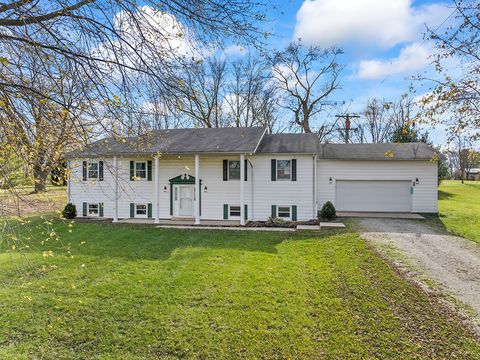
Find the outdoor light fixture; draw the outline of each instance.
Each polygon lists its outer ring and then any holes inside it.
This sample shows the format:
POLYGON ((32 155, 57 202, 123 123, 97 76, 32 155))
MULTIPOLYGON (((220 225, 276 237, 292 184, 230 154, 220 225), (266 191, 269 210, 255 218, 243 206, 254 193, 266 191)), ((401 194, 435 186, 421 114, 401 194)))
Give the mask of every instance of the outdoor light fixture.
POLYGON ((167 192, 167 186, 164 186, 163 189, 164 192, 167 192))
POLYGON ((204 187, 204 191, 206 194, 207 190, 207 186, 204 187))
POLYGON ((333 180, 331 176, 329 179, 329 183, 332 184, 333 180))
POLYGON ((419 184, 419 178, 418 177, 415 179, 415 183, 418 184, 419 184))

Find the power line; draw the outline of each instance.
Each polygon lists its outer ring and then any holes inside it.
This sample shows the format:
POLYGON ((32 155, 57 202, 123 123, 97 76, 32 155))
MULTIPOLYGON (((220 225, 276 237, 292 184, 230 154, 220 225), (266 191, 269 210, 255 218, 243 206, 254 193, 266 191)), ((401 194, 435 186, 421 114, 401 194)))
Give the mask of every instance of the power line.
POLYGON ((351 128, 351 124, 350 119, 353 118, 359 118, 361 117, 357 114, 351 114, 347 113, 343 115, 337 115, 334 117, 345 119, 345 128, 337 128, 338 131, 345 131, 345 143, 347 144, 349 143, 350 131, 352 130, 356 132, 357 128, 351 128))

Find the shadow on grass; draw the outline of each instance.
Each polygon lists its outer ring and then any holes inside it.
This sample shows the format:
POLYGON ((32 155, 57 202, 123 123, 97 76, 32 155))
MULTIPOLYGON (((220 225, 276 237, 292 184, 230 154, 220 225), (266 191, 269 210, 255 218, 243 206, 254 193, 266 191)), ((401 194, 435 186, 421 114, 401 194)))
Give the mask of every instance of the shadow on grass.
POLYGON ((438 190, 438 200, 446 200, 454 198, 459 196, 460 195, 456 194, 440 190, 438 190))
MULTIPOLYGON (((75 223, 70 234, 67 225, 59 221, 54 224, 62 243, 49 242, 44 245, 40 244, 43 239, 40 233, 30 240, 31 250, 55 250, 59 253, 63 252, 65 243, 71 244, 71 252, 76 255, 83 255, 141 260, 160 260, 169 258, 176 249, 195 248, 204 248, 260 252, 275 254, 279 244, 286 240, 293 240, 310 239, 317 236, 307 233, 267 232, 196 229, 161 229, 151 226, 126 224, 118 225, 99 223, 75 223)), ((36 224, 40 228, 42 224, 36 224)))

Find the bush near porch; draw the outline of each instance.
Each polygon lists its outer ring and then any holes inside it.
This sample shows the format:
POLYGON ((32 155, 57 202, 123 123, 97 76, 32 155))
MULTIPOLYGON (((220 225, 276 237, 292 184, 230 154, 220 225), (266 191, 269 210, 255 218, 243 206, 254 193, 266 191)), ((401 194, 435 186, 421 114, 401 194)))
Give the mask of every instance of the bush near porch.
POLYGON ((160 229, 148 226, 75 223, 73 227, 57 222, 45 225, 43 236, 32 224, 19 229, 31 237, 25 248, 27 262, 4 246, 0 253, 0 358, 139 358, 365 358, 479 358, 480 345, 466 327, 453 315, 419 289, 403 279, 353 232, 335 231, 317 234, 295 233, 160 229), (53 230, 60 235, 62 241, 41 242, 53 230), (71 255, 66 251, 70 243, 71 255))

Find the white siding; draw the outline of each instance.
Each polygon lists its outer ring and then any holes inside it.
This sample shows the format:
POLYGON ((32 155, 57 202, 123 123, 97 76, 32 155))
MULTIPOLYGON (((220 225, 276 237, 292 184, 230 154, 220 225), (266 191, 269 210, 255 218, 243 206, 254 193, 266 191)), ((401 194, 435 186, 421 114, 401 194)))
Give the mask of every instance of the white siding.
POLYGON ((412 212, 437 212, 437 167, 436 163, 429 161, 338 161, 318 160, 317 165, 317 203, 320 208, 326 201, 330 201, 335 204, 335 180, 408 180, 413 182, 418 177, 419 183, 414 186, 412 198, 412 212), (333 180, 330 185, 329 181, 330 176, 333 180))
POLYGON ((253 215, 255 220, 264 220, 271 216, 271 205, 284 206, 297 205, 297 220, 308 220, 314 218, 313 201, 313 155, 289 155, 272 154, 270 155, 256 155, 251 159, 254 166, 254 213, 253 215), (283 160, 293 159, 297 159, 297 181, 271 181, 271 159, 283 160))
MULTIPOLYGON (((223 181, 223 159, 239 160, 239 156, 206 156, 200 156, 201 202, 201 219, 223 219, 223 204, 239 205, 240 180, 223 181)), ((148 157, 140 158, 118 158, 119 174, 119 206, 118 215, 119 219, 130 217, 130 203, 153 203, 153 218, 155 214, 154 198, 155 194, 154 187, 155 165, 153 159, 148 157), (130 160, 143 161, 152 160, 152 181, 142 180, 130 181, 130 160)), ((87 159, 76 159, 71 162, 72 173, 70 185, 71 202, 77 206, 78 215, 82 216, 82 202, 104 202, 104 217, 112 218, 114 214, 114 205, 115 183, 113 175, 113 158, 104 159, 104 181, 82 181, 82 161, 87 159)), ((185 173, 194 177, 194 155, 190 156, 160 156, 159 176, 159 202, 160 218, 170 218, 170 188, 169 179, 185 173)), ((251 218, 252 210, 252 193, 251 182, 252 170, 249 164, 247 171, 247 182, 245 182, 245 202, 248 206, 248 214, 251 218)))

